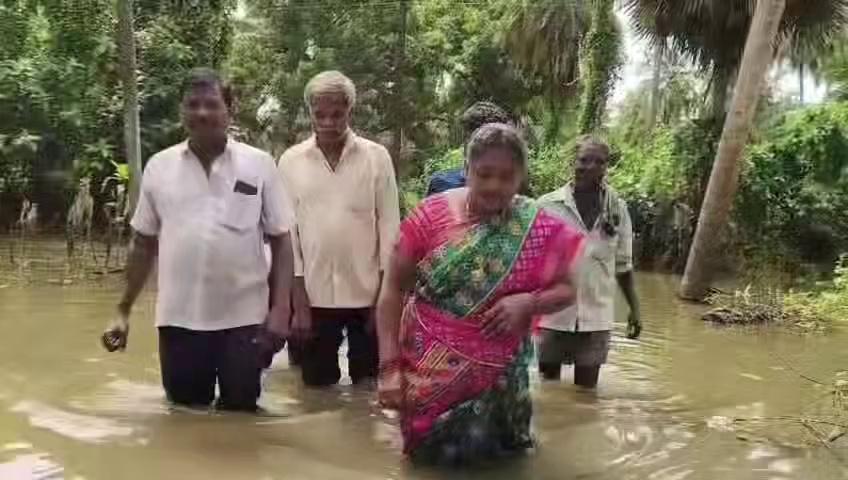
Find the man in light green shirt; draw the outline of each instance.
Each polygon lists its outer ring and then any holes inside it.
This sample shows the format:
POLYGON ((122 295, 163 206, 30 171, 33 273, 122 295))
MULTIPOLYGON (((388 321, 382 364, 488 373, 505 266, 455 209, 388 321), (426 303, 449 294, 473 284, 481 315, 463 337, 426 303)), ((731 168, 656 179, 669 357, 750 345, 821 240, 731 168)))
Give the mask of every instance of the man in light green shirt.
POLYGON ((574 384, 589 388, 596 387, 601 365, 606 362, 613 325, 616 284, 620 287, 630 307, 627 334, 629 338, 637 338, 641 331, 639 305, 634 286, 632 254, 632 226, 626 203, 606 184, 605 179, 609 163, 609 147, 599 140, 588 138, 580 142, 574 164, 574 180, 562 188, 543 196, 539 201, 541 206, 562 217, 587 237, 584 255, 576 275, 577 296, 575 304, 561 312, 543 317, 541 324, 543 337, 539 358, 540 373, 547 380, 559 380, 562 363, 575 364, 574 384))

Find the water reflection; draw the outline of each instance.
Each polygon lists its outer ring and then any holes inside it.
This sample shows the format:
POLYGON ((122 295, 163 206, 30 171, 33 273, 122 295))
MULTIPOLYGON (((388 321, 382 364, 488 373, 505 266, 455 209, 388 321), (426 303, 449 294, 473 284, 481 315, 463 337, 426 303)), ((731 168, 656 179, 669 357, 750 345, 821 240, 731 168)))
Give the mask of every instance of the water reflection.
MULTIPOLYGON (((446 478, 445 471, 413 468, 400 460, 396 417, 377 408, 370 392, 347 385, 323 391, 302 389, 298 375, 280 355, 264 379, 266 391, 260 402, 265 411, 259 416, 176 410, 166 405, 158 379, 155 333, 151 324, 152 301, 149 296, 138 308, 128 353, 111 356, 100 350, 96 336, 112 312, 116 293, 105 287, 91 288, 32 287, 0 289, 0 363, 0 479, 44 478, 329 479, 446 478)), ((829 379, 836 367, 846 364, 845 332, 807 338, 779 332, 714 329, 693 319, 698 308, 675 301, 676 279, 658 275, 640 276, 646 330, 638 343, 617 336, 597 393, 573 388, 569 371, 560 384, 534 384, 538 448, 524 459, 449 474, 456 479, 728 479, 819 479, 848 478, 838 460, 824 449, 794 448, 785 442, 741 441, 737 417, 776 417, 814 411, 826 392, 811 388, 793 369, 817 378, 829 379)), ((790 438, 800 431, 781 427, 780 432, 790 438)))
POLYGON ((41 480, 60 479, 64 478, 62 467, 50 461, 49 457, 45 454, 40 454, 29 453, 17 455, 6 461, 4 455, 0 456, 0 478, 9 479, 36 479, 41 480))

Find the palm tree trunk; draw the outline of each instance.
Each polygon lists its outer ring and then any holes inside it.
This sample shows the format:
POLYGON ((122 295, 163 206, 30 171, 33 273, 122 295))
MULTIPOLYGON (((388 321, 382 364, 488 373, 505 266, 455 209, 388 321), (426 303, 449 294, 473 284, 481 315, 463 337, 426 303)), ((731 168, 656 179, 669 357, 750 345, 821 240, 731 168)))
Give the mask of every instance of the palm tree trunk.
POLYGON ((651 129, 656 125, 661 103, 662 68, 665 52, 665 41, 663 38, 662 42, 657 44, 654 49, 654 59, 652 83, 652 90, 648 114, 648 125, 651 129))
POLYGON ((138 95, 136 68, 136 51, 134 38, 133 15, 133 0, 118 0, 118 21, 117 28, 119 52, 119 68, 123 88, 125 153, 130 172, 129 187, 130 215, 134 212, 139 196, 142 175, 138 95))
POLYGON ((688 300, 703 300, 714 274, 714 259, 719 252, 715 249, 726 230, 729 215, 737 190, 740 160, 747 141, 766 74, 773 60, 773 45, 786 5, 786 0, 758 0, 743 56, 730 111, 727 117, 708 185, 692 247, 690 251, 679 295, 688 300))
POLYGON ((578 119, 578 129, 580 133, 592 133, 602 125, 607 102, 615 79, 616 71, 620 65, 621 35, 617 28, 614 10, 614 0, 595 0, 592 9, 592 26, 586 40, 588 58, 586 62, 581 109, 578 119))
POLYGON ((799 96, 800 104, 804 105, 805 101, 805 67, 802 62, 799 66, 799 96))
POLYGON ((395 83, 394 120, 396 123, 393 133, 392 147, 392 156, 396 174, 400 173, 401 159, 403 153, 404 131, 406 124, 406 116, 403 110, 404 87, 406 47, 407 26, 408 18, 409 0, 401 0, 400 5, 400 25, 395 63, 395 83))
POLYGON ((722 121, 725 117, 727 112, 727 101, 729 85, 733 74, 722 68, 718 68, 715 72, 712 82, 711 101, 711 116, 718 121, 722 121))

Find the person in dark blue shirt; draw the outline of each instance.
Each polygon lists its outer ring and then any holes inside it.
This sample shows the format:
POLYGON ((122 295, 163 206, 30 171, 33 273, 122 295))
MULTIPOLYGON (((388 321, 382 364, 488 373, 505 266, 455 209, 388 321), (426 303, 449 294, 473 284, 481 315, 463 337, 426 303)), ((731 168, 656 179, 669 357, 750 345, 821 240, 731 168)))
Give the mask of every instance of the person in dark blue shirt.
MULTIPOLYGON (((482 101, 474 104, 465 111, 460 119, 463 131, 463 146, 477 129, 486 124, 493 123, 514 124, 514 120, 510 114, 494 103, 482 101)), ((452 189, 464 187, 466 182, 464 167, 438 172, 432 175, 429 181, 426 196, 429 196, 452 189)))
POLYGON ((426 196, 429 196, 449 190, 464 187, 466 181, 465 176, 464 167, 438 172, 432 175, 429 181, 426 196))

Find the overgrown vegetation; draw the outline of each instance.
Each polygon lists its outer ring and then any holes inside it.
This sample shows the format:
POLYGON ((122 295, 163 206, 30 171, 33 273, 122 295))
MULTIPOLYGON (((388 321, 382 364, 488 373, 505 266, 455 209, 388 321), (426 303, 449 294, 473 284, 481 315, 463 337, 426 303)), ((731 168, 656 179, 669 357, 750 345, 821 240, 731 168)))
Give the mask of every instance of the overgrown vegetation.
POLYGON ((800 322, 813 324, 818 323, 833 323, 848 320, 848 257, 843 257, 837 267, 832 281, 824 282, 811 291, 789 294, 784 301, 784 307, 787 314, 800 322))
MULTIPOLYGON (((670 10, 654 0, 627 0, 625 12, 637 32, 652 40, 645 67, 653 74, 613 110, 609 104, 622 60, 622 28, 612 1, 539 1, 492 0, 487 2, 350 0, 218 0, 201 3, 134 1, 144 157, 182 138, 178 115, 180 80, 194 66, 219 67, 236 87, 235 135, 277 154, 310 133, 301 93, 308 78, 328 67, 345 71, 359 87, 356 129, 390 148, 397 162, 406 209, 418 202, 432 173, 463 164, 457 116, 475 101, 490 100, 510 110, 521 123, 531 146, 529 193, 537 196, 560 187, 567 181, 576 137, 590 130, 608 138, 617 158, 609 181, 630 203, 637 235, 637 255, 642 266, 678 271, 683 268, 723 124, 723 109, 736 73, 751 13, 750 7, 709 0, 712 8, 670 10), (729 17, 743 20, 730 27, 704 30, 703 25, 726 25, 729 17)), ((0 174, 0 230, 21 229, 23 205, 37 205, 35 223, 66 227, 80 185, 86 185, 93 202, 94 231, 119 236, 126 221, 121 126, 121 89, 117 74, 113 3, 104 0, 56 1, 13 0, 0 4, 0 9, 0 174)), ((761 271, 776 265, 791 278, 811 272, 813 264, 830 265, 848 248, 848 139, 848 106, 836 100, 808 109, 772 96, 771 88, 761 103, 761 112, 747 152, 741 186, 725 247, 727 269, 743 265, 753 283, 778 277, 761 271)), ((782 28, 792 53, 801 42, 812 55, 790 55, 792 61, 812 67, 838 89, 846 80, 844 38, 834 35, 845 20, 841 6, 805 11, 792 1, 782 28)), ((780 278, 781 289, 794 286, 780 278)))

